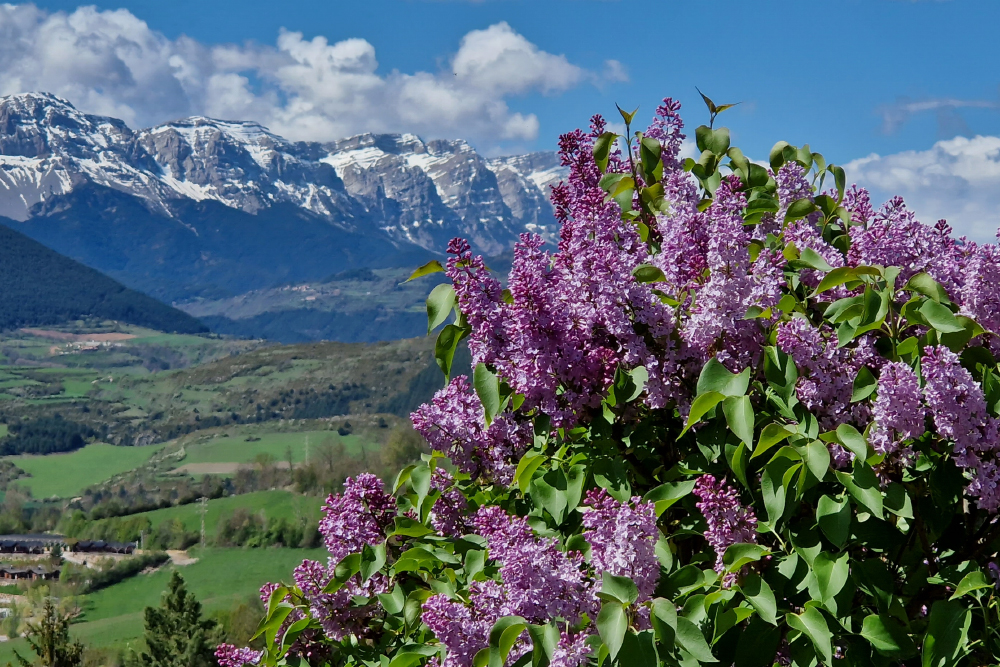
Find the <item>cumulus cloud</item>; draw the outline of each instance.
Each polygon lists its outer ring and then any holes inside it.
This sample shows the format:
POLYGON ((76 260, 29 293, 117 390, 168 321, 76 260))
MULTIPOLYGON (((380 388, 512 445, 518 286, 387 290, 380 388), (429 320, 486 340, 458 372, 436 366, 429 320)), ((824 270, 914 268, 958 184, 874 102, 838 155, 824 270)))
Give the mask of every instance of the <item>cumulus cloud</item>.
POLYGON ((938 142, 926 151, 908 151, 886 156, 874 154, 851 162, 845 166, 849 178, 865 186, 881 199, 900 194, 923 222, 932 223, 943 218, 948 220, 957 234, 981 241, 993 241, 1000 223, 1000 136, 977 136, 972 138, 958 137, 938 142))
POLYGON ((102 11, 83 6, 72 12, 48 12, 30 4, 0 6, 0 95, 42 90, 64 97, 86 112, 117 116, 136 128, 190 115, 255 120, 291 139, 326 141, 364 132, 413 132, 428 137, 469 138, 488 150, 507 142, 528 142, 538 137, 538 117, 514 111, 507 104, 511 97, 535 93, 553 96, 583 83, 627 80, 624 66, 609 60, 600 74, 585 70, 561 56, 544 51, 503 22, 465 34, 447 66, 436 72, 380 72, 374 45, 359 37, 331 43, 321 35, 308 40, 300 33, 281 30, 274 45, 246 44, 208 45, 186 37, 170 40, 126 10, 102 11))
POLYGON ((985 109, 996 110, 1000 109, 1000 101, 952 98, 930 98, 915 100, 903 97, 898 99, 895 103, 881 106, 878 110, 882 118, 882 130, 887 134, 892 134, 907 122, 913 114, 932 112, 936 114, 940 132, 952 132, 944 136, 953 136, 956 125, 966 129, 963 122, 956 112, 961 109, 985 109))

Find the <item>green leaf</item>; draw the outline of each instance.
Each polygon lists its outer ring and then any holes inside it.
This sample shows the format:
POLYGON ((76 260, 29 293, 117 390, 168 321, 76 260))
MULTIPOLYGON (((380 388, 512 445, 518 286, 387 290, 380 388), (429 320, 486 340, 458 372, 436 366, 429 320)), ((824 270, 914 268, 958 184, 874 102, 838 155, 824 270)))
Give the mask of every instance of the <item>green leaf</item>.
POLYGON ((386 564, 386 550, 384 542, 374 545, 365 545, 362 551, 359 571, 363 582, 367 581, 373 574, 381 569, 386 564))
POLYGON ((881 519, 883 515, 883 499, 878 480, 873 470, 861 460, 855 459, 853 473, 847 473, 840 471, 835 471, 837 477, 846 488, 851 496, 877 518, 881 519))
POLYGON ((353 553, 343 558, 336 566, 334 570, 334 576, 323 590, 323 593, 332 593, 338 590, 352 577, 360 571, 361 561, 361 553, 353 553))
POLYGON ((922 667, 952 667, 958 664, 960 659, 964 654, 973 613, 956 602, 939 600, 933 604, 923 644, 922 657, 922 667))
POLYGON ((706 126, 701 126, 696 129, 696 142, 699 150, 708 151, 717 156, 722 156, 726 154, 730 146, 730 131, 726 128, 722 128, 712 129, 706 126))
POLYGON ((878 382, 867 366, 862 366, 855 379, 853 385, 851 400, 852 403, 861 401, 869 397, 877 388, 878 382))
POLYGON ((842 167, 834 165, 830 165, 828 169, 834 176, 836 185, 838 192, 838 201, 842 201, 846 188, 846 172, 842 167))
POLYGON ((444 268, 438 260, 432 260, 416 269, 405 282, 411 281, 417 278, 439 272, 444 272, 444 268))
POLYGON ((843 547, 850 535, 850 529, 851 513, 850 506, 846 498, 837 500, 824 494, 817 503, 817 521, 822 532, 838 549, 843 547))
POLYGON ((706 364, 701 371, 697 385, 697 394, 714 391, 728 397, 745 395, 749 385, 750 369, 748 368, 738 374, 731 373, 723 364, 713 357, 706 364))
POLYGON ((628 625, 628 621, 624 606, 617 602, 610 602, 604 601, 602 605, 596 623, 599 635, 604 644, 608 648, 609 656, 612 661, 616 658, 621 648, 628 625))
POLYGON ((956 588, 955 593, 951 596, 950 600, 954 600, 963 596, 975 590, 984 589, 993 587, 993 585, 980 570, 975 570, 965 575, 956 588))
POLYGON ((927 322, 936 330, 941 333, 957 333, 965 330, 963 324, 957 320, 954 314, 945 306, 933 300, 927 300, 917 309, 927 322))
POLYGON ((671 506, 678 501, 692 492, 697 480, 684 480, 686 481, 668 482, 659 486, 646 493, 642 500, 654 503, 656 515, 658 517, 671 506))
POLYGON ((839 424, 836 430, 838 441, 848 449, 858 459, 865 462, 870 456, 869 446, 863 435, 855 428, 849 424, 839 424))
POLYGON ((519 616, 507 616, 499 618, 491 629, 489 640, 490 647, 498 650, 501 665, 505 662, 514 644, 528 626, 526 620, 519 616))
POLYGON ((448 284, 442 284, 435 287, 431 292, 426 301, 426 307, 428 318, 428 334, 445 322, 454 307, 456 303, 456 294, 452 285, 448 284))
POLYGON ((782 425, 775 423, 769 423, 762 430, 756 447, 750 459, 752 459, 764 454, 774 446, 796 433, 782 425))
POLYGON ((625 121, 626 125, 630 125, 634 117, 638 110, 638 107, 630 113, 625 111, 619 106, 616 104, 618 110, 625 121))
POLYGON ((526 492, 532 480, 533 474, 542 463, 548 458, 545 455, 529 452, 522 457, 518 464, 512 483, 517 485, 523 494, 526 492))
POLYGON ((832 634, 822 613, 816 607, 806 607, 801 614, 788 613, 785 618, 788 626, 801 632, 809 638, 822 662, 828 665, 832 664, 833 657, 832 646, 832 634))
POLYGON ((604 132, 596 140, 593 147, 593 154, 598 167, 602 174, 607 170, 611 149, 619 135, 612 132, 604 132))
POLYGON ((475 390, 484 408, 487 424, 491 423, 494 417, 499 413, 501 406, 499 380, 497 376, 489 370, 485 364, 479 362, 474 369, 473 377, 475 390))
POLYGON ((702 663, 718 662, 711 650, 702 632, 697 625, 687 618, 680 615, 677 619, 676 636, 676 643, 702 663))
POLYGON ((903 485, 895 482, 889 484, 885 491, 883 503, 884 508, 897 516, 908 519, 914 519, 912 502, 908 493, 903 485))
POLYGON ((898 621, 885 614, 873 614, 865 617, 860 634, 868 640, 879 653, 888 657, 898 659, 905 659, 916 655, 917 651, 915 644, 898 621))
POLYGON ((784 148, 789 147, 788 142, 782 141, 778 141, 772 148, 769 154, 769 163, 776 174, 785 161, 784 154, 784 148))
POLYGON ((948 301, 948 295, 944 288, 928 274, 923 272, 913 275, 907 282, 903 289, 909 290, 926 296, 939 303, 948 301))
POLYGON ((406 598, 402 588, 396 583, 391 593, 384 593, 377 596, 380 604, 386 612, 392 615, 399 615, 403 610, 406 598))
POLYGON ((815 297, 833 288, 855 280, 859 280, 861 275, 879 275, 878 270, 873 267, 865 266, 860 266, 856 267, 838 267, 827 273, 813 292, 811 296, 815 297))
POLYGON ((425 660, 424 659, 439 652, 439 647, 435 646, 415 644, 402 647, 398 650, 391 660, 387 663, 387 667, 415 667, 425 660))
POLYGON ((448 324, 443 328, 439 334, 435 344, 435 360, 447 379, 450 375, 454 355, 461 340, 468 334, 468 330, 457 326, 453 324, 448 324))
POLYGON ((849 554, 845 552, 836 557, 826 552, 821 552, 815 558, 812 567, 816 582, 816 590, 818 601, 825 603, 833 598, 842 590, 848 579, 849 573, 849 554))
POLYGON ((784 220, 787 222, 805 217, 817 210, 815 205, 809 198, 801 198, 791 203, 788 208, 784 220))
POLYGON ((623 667, 658 667, 660 663, 657 656, 653 630, 646 630, 638 633, 630 632, 626 633, 620 654, 618 664, 623 667))
POLYGON ((765 467, 761 479, 761 491, 768 516, 768 522, 773 530, 783 516, 786 506, 787 493, 786 474, 792 467, 801 467, 801 463, 795 463, 787 458, 779 456, 770 461, 765 467))
POLYGON ((662 270, 650 264, 640 264, 633 269, 632 274, 639 283, 652 283, 665 281, 666 278, 662 270))
POLYGON ((723 402, 723 411, 730 429, 749 447, 753 444, 754 419, 754 412, 748 395, 726 398, 723 402))
POLYGON ((634 196, 635 182, 633 178, 627 176, 620 179, 610 194, 610 198, 617 202, 622 212, 629 212, 632 208, 634 196))
POLYGON ((650 607, 652 612, 651 617, 659 639, 665 644, 672 645, 674 636, 676 632, 678 615, 674 603, 663 598, 654 598, 650 607))
POLYGON ((692 404, 690 409, 686 426, 678 437, 682 436, 708 412, 715 407, 726 398, 723 394, 714 391, 710 391, 696 397, 692 404))
POLYGON ((827 272, 834 270, 823 257, 810 248, 805 248, 800 255, 800 261, 812 268, 820 271, 827 272))
POLYGON ((823 480, 830 466, 831 458, 829 450, 825 444, 818 440, 811 440, 804 448, 800 450, 807 467, 812 475, 819 481, 823 480))
POLYGON ((606 571, 602 573, 602 584, 601 591, 597 594, 603 601, 616 601, 623 605, 629 605, 633 603, 637 600, 639 593, 635 584, 630 578, 623 576, 615 576, 606 571))
POLYGON ((776 613, 777 609, 775 597, 771 587, 756 573, 751 573, 744 580, 740 588, 747 601, 751 604, 763 620, 770 624, 775 625, 777 621, 776 613))
POLYGON ((729 546, 725 551, 723 557, 723 562, 727 572, 736 572, 749 563, 758 561, 763 557, 771 553, 766 547, 757 544, 745 543, 738 543, 729 546))

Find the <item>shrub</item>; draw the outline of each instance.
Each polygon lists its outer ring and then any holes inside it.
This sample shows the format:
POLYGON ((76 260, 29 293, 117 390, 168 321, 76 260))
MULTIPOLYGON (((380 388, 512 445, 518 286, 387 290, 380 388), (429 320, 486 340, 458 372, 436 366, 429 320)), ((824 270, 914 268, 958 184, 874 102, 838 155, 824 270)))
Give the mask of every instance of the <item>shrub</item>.
POLYGON ((995 665, 1000 657, 996 553, 1000 544, 999 436, 1000 248, 953 239, 945 222, 923 226, 897 197, 876 211, 863 188, 848 187, 845 172, 808 148, 777 143, 766 167, 746 159, 714 121, 695 130, 699 159, 682 159, 679 105, 667 99, 645 132, 631 134, 632 115, 625 112, 626 138, 609 133, 602 118, 559 140, 569 178, 552 192, 562 231, 553 253, 534 235, 521 236, 506 287, 456 238, 446 269, 433 261, 416 275, 445 269, 453 285, 435 287, 427 302, 431 329, 444 325, 436 344, 438 363, 448 376, 458 342, 467 339, 475 367, 471 378, 455 377, 411 417, 435 453, 402 471, 389 491, 372 475, 359 475, 328 500, 320 526, 332 565, 305 561, 286 584, 265 586, 264 652, 220 646, 222 665, 261 664, 406 665, 765 665, 995 665))

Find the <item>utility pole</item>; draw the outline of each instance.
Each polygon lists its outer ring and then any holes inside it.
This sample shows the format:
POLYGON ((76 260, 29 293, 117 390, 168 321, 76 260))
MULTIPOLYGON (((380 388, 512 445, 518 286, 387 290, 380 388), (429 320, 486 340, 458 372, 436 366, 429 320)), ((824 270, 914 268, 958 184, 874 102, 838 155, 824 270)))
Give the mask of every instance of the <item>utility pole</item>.
POLYGON ((305 437, 305 464, 308 465, 309 461, 309 437, 308 433, 305 437))
POLYGON ((207 497, 200 497, 200 503, 201 525, 200 535, 201 541, 201 546, 204 550, 206 542, 205 517, 207 511, 207 497))

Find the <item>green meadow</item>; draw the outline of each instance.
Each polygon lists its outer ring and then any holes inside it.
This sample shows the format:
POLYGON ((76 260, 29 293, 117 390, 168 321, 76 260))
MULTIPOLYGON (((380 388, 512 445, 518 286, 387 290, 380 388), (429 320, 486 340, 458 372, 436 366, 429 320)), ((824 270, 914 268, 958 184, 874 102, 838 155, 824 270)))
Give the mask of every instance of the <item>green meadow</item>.
POLYGON ((48 498, 54 496, 69 498, 77 495, 90 485, 101 482, 121 473, 134 469, 149 460, 163 446, 129 447, 115 446, 103 443, 94 443, 73 452, 47 455, 24 455, 9 457, 16 465, 30 474, 30 478, 18 480, 16 484, 29 488, 35 498, 48 498))
MULTIPOLYGON (((305 558, 324 560, 327 553, 324 549, 231 549, 212 548, 189 550, 190 555, 199 559, 196 563, 179 568, 191 592, 200 600, 206 614, 228 608, 234 603, 256 595, 260 586, 270 581, 290 580, 292 570, 305 558)), ((87 645, 97 647, 142 648, 143 608, 158 605, 161 594, 166 587, 173 566, 168 564, 153 573, 134 577, 84 597, 82 617, 72 627, 72 634, 87 645)), ((34 657, 24 639, 0 643, 0 663, 15 662, 12 650, 34 657)))

